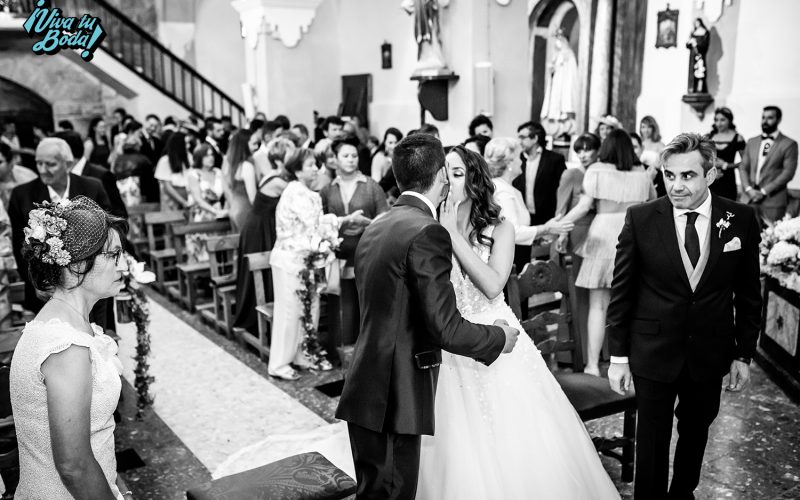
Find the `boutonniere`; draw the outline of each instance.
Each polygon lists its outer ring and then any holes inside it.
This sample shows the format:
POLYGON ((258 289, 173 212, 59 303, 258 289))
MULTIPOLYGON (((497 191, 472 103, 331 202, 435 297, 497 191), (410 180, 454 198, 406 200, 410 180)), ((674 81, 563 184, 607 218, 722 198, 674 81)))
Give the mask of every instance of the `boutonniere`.
POLYGON ((722 217, 716 224, 716 226, 719 230, 718 237, 721 239, 723 231, 729 228, 731 224, 730 219, 734 217, 734 214, 730 212, 726 212, 724 219, 722 217))

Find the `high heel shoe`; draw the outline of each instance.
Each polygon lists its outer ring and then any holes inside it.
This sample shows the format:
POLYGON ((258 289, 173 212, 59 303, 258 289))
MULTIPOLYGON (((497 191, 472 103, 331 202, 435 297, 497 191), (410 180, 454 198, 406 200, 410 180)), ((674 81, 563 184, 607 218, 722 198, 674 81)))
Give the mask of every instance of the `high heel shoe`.
POLYGON ((274 378, 289 381, 294 381, 298 380, 301 376, 297 371, 290 367, 286 367, 288 368, 279 372, 268 371, 268 375, 274 378))
POLYGON ((329 360, 325 359, 320 360, 315 366, 311 367, 310 370, 315 371, 325 372, 333 370, 333 366, 329 360))

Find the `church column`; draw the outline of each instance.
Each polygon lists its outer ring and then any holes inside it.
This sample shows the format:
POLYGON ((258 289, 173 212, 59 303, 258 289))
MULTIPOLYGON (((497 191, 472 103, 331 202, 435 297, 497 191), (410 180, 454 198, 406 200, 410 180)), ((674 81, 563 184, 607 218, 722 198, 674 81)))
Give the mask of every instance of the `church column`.
POLYGON ((609 84, 611 77, 611 70, 610 63, 611 57, 613 0, 598 0, 595 21, 589 97, 589 131, 595 130, 598 124, 598 118, 608 112, 609 96, 609 84))
POLYGON ((245 60, 247 81, 244 85, 243 92, 245 96, 246 114, 252 117, 256 110, 265 112, 268 117, 270 112, 269 91, 269 80, 270 72, 268 44, 268 36, 279 39, 287 49, 295 47, 309 28, 314 18, 317 8, 323 0, 232 0, 231 5, 239 12, 242 29, 242 36, 245 40, 245 60))

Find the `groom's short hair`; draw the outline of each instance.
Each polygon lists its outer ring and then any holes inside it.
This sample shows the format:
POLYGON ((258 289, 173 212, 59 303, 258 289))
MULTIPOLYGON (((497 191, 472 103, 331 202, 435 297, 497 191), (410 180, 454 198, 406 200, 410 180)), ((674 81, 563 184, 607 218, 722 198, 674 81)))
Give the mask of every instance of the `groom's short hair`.
POLYGON ((395 147, 393 154, 392 169, 398 185, 402 191, 409 190, 419 192, 425 192, 433 185, 436 175, 441 168, 445 166, 445 157, 441 142, 434 136, 427 134, 412 134, 401 140, 395 147))
POLYGON ((670 157, 674 155, 689 153, 695 151, 699 152, 703 160, 703 172, 706 173, 714 166, 716 155, 716 147, 712 141, 696 133, 683 133, 676 136, 662 151, 660 157, 660 165, 663 166, 670 157))

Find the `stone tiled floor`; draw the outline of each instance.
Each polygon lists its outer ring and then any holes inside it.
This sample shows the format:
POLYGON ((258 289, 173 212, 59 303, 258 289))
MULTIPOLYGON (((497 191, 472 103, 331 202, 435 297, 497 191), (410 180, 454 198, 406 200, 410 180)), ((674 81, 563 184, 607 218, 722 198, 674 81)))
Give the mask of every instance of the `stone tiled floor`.
MULTIPOLYGON (((192 315, 185 313, 156 294, 150 294, 155 305, 151 330, 156 338, 164 333, 182 340, 173 344, 168 355, 157 351, 170 343, 154 341, 153 370, 167 370, 156 377, 166 384, 171 376, 173 385, 182 377, 181 387, 191 387, 190 398, 167 391, 159 396, 158 381, 154 386, 156 404, 141 423, 134 421, 134 394, 132 388, 126 384, 123 421, 117 429, 118 448, 134 448, 146 464, 123 474, 138 499, 182 499, 187 488, 209 481, 215 468, 227 457, 274 432, 313 430, 324 433, 325 422, 334 423, 333 412, 339 399, 323 395, 315 386, 342 378, 338 371, 321 374, 307 374, 298 382, 280 382, 266 376, 266 365, 251 352, 215 333, 192 315), (291 415, 300 415, 302 421, 286 426, 287 413, 275 412, 268 401, 275 401, 291 415), (191 361, 180 353, 189 346, 206 354, 191 361), (177 369, 183 361, 197 365, 199 371, 194 373, 177 369), (243 422, 219 420, 215 415, 236 414, 243 422), (213 375, 201 384, 193 383, 194 378, 202 374, 204 369, 213 375), (220 410, 220 394, 229 398, 220 410), (210 386, 218 384, 226 389, 221 393, 210 386), (219 370, 231 371, 238 375, 222 374, 219 370)), ((800 407, 791 402, 755 365, 752 385, 742 393, 723 393, 721 411, 711 430, 701 481, 696 493, 697 499, 800 499, 800 407)), ((621 432, 622 418, 611 417, 588 423, 590 434, 612 436, 621 432)), ((632 485, 620 482, 620 463, 603 456, 603 463, 624 498, 632 498, 632 485)), ((245 450, 233 458, 258 461, 258 456, 248 456, 245 450)), ((123 351, 128 341, 123 331, 123 351)), ((673 449, 677 435, 673 434, 673 449)))

